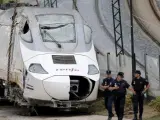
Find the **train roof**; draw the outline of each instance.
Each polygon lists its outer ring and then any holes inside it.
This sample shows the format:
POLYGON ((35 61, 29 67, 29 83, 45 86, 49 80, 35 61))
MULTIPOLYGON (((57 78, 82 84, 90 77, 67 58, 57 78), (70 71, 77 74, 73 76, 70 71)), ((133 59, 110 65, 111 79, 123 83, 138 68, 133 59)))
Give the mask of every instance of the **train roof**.
POLYGON ((44 14, 67 14, 74 15, 76 12, 76 10, 71 10, 63 8, 47 8, 33 7, 25 7, 23 8, 25 13, 28 13, 33 12, 31 13, 35 15, 44 14))
MULTIPOLYGON (((77 16, 78 14, 79 13, 75 10, 71 10, 62 8, 47 8, 31 7, 19 7, 17 8, 17 12, 20 16, 22 14, 26 16, 30 19, 31 18, 32 20, 32 16, 40 15, 53 14, 63 14, 77 16)), ((12 17, 14 13, 14 8, 10 8, 12 9, 5 10, 0 12, 0 25, 11 25, 12 23, 12 17)))

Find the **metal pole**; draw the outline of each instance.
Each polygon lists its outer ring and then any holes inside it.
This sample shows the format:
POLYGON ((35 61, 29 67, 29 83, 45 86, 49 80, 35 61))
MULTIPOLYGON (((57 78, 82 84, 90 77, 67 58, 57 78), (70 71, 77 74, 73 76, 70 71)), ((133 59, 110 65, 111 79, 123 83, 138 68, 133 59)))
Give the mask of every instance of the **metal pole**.
POLYGON ((121 59, 121 53, 119 56, 119 64, 120 68, 122 66, 121 62, 122 64, 121 59))
POLYGON ((56 9, 58 7, 58 3, 57 0, 55 1, 56 3, 56 9))
POLYGON ((107 70, 110 70, 110 60, 109 62, 110 58, 109 60, 110 53, 107 53, 107 70))
POLYGON ((133 56, 134 66, 133 70, 135 70, 133 72, 137 71, 136 70, 136 54, 134 52, 133 56))
POLYGON ((160 89, 160 54, 159 56, 159 91, 160 89))
MULTIPOLYGON (((144 54, 144 58, 145 68, 145 78, 148 82, 148 77, 147 64, 147 54, 144 54)), ((146 97, 148 100, 148 90, 146 93, 146 97)))
POLYGON ((144 54, 144 58, 145 68, 145 77, 148 82, 148 77, 147 64, 147 54, 144 54))
POLYGON ((50 4, 49 2, 51 8, 52 6, 53 8, 52 0, 50 0, 50 4))
POLYGON ((132 0, 130 0, 130 14, 131 28, 131 45, 132 59, 132 76, 134 79, 134 73, 136 69, 136 66, 135 68, 136 64, 135 59, 134 46, 134 40, 133 27, 133 7, 132 0))

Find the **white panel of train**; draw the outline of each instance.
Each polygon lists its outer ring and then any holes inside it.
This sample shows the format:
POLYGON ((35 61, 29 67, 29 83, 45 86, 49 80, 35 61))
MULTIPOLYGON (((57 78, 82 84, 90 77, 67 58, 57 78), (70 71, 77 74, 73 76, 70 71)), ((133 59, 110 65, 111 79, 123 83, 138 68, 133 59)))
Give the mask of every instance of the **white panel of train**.
MULTIPOLYGON (((23 94, 23 98, 31 105, 44 106, 48 106, 58 108, 64 107, 68 108, 73 107, 79 107, 83 104, 96 100, 97 98, 100 74, 95 51, 92 39, 92 31, 90 27, 86 25, 78 12, 74 10, 70 10, 54 8, 38 8, 24 7, 22 8, 17 8, 16 23, 13 34, 14 46, 12 52, 12 65, 11 70, 12 78, 12 82, 17 84, 23 94)), ((9 9, 1 13, 0 24, 1 24, 0 29, 1 35, 0 43, 1 47, 0 58, 0 62, 5 64, 0 66, 0 70, 2 71, 0 75, 2 79, 6 79, 5 73, 7 68, 7 53, 9 42, 9 36, 10 28, 12 21, 13 9, 9 9)), ((14 88, 12 85, 10 92, 14 95, 14 88)))

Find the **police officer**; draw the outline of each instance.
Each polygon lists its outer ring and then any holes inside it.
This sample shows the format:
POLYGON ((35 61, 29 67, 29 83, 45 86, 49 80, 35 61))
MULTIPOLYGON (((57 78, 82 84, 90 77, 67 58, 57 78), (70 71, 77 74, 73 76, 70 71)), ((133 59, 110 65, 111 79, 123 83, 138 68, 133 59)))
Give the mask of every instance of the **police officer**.
POLYGON ((112 94, 110 90, 108 89, 110 84, 112 83, 114 79, 113 79, 111 75, 111 72, 112 71, 108 70, 106 72, 106 78, 104 79, 103 80, 101 87, 103 90, 104 88, 104 94, 105 106, 108 111, 108 120, 112 120, 111 119, 114 115, 112 112, 112 105, 109 105, 111 103, 112 104, 112 99, 110 99, 110 98, 112 94))
POLYGON ((118 120, 122 120, 123 119, 124 111, 125 101, 126 89, 128 89, 133 92, 134 92, 133 90, 127 82, 128 81, 123 80, 124 76, 124 73, 123 72, 119 72, 117 75, 117 76, 116 80, 113 81, 109 88, 110 91, 111 89, 114 97, 115 105, 115 109, 118 119, 118 120))
POLYGON ((149 82, 148 82, 143 78, 141 76, 141 72, 138 70, 136 70, 135 73, 135 77, 132 81, 132 83, 131 83, 135 92, 135 94, 133 96, 132 102, 133 102, 134 118, 133 120, 137 120, 138 107, 139 105, 139 120, 142 120, 143 109, 144 97, 145 92, 149 89, 149 82))

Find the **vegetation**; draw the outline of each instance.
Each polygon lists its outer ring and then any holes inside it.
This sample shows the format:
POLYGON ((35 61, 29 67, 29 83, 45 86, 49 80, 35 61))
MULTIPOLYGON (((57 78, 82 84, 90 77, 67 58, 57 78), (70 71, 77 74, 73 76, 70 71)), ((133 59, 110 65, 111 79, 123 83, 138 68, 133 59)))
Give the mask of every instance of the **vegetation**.
MULTIPOLYGON (((6 3, 11 1, 16 1, 16 0, 0 0, 0 5, 1 3, 6 3)), ((17 1, 19 1, 17 0, 17 1)))
POLYGON ((156 117, 152 117, 144 120, 160 120, 160 116, 154 116, 156 117))
MULTIPOLYGON (((144 113, 143 117, 146 118, 143 120, 160 120, 159 112, 156 111, 159 109, 160 109, 160 105, 159 107, 160 101, 160 97, 157 98, 157 99, 150 102, 148 106, 147 100, 146 103, 144 106, 144 113), (158 107, 153 107, 152 109, 152 106, 156 106, 158 107)), ((98 94, 100 95, 98 99, 96 99, 98 100, 94 102, 89 109, 89 111, 90 113, 96 115, 94 114, 99 115, 105 115, 106 117, 107 113, 107 110, 105 108, 103 94, 101 93, 98 94)), ((133 118, 132 99, 131 101, 132 95, 130 94, 129 93, 126 97, 125 112, 125 118, 131 119, 132 118, 133 118)), ((113 107, 113 113, 114 111, 114 105, 113 107)))
MULTIPOLYGON (((104 99, 101 95, 101 97, 97 99, 98 100, 94 102, 90 107, 89 112, 93 114, 100 115, 107 115, 107 112, 105 108, 104 101, 104 99)), ((125 111, 126 111, 128 115, 128 112, 132 111, 132 102, 131 97, 132 97, 129 93, 126 97, 125 111)), ((113 109, 114 111, 114 108, 113 109)))
POLYGON ((154 100, 153 100, 148 104, 156 110, 156 111, 160 112, 160 96, 158 97, 154 100))
POLYGON ((3 3, 3 0, 0 0, 0 4, 3 3))
POLYGON ((107 115, 107 112, 105 108, 104 102, 104 98, 102 97, 100 98, 99 98, 92 104, 91 105, 89 109, 89 113, 99 115, 107 115))
POLYGON ((129 94, 126 96, 126 102, 125 107, 126 111, 128 111, 132 110, 132 98, 131 100, 132 96, 133 95, 129 94))

